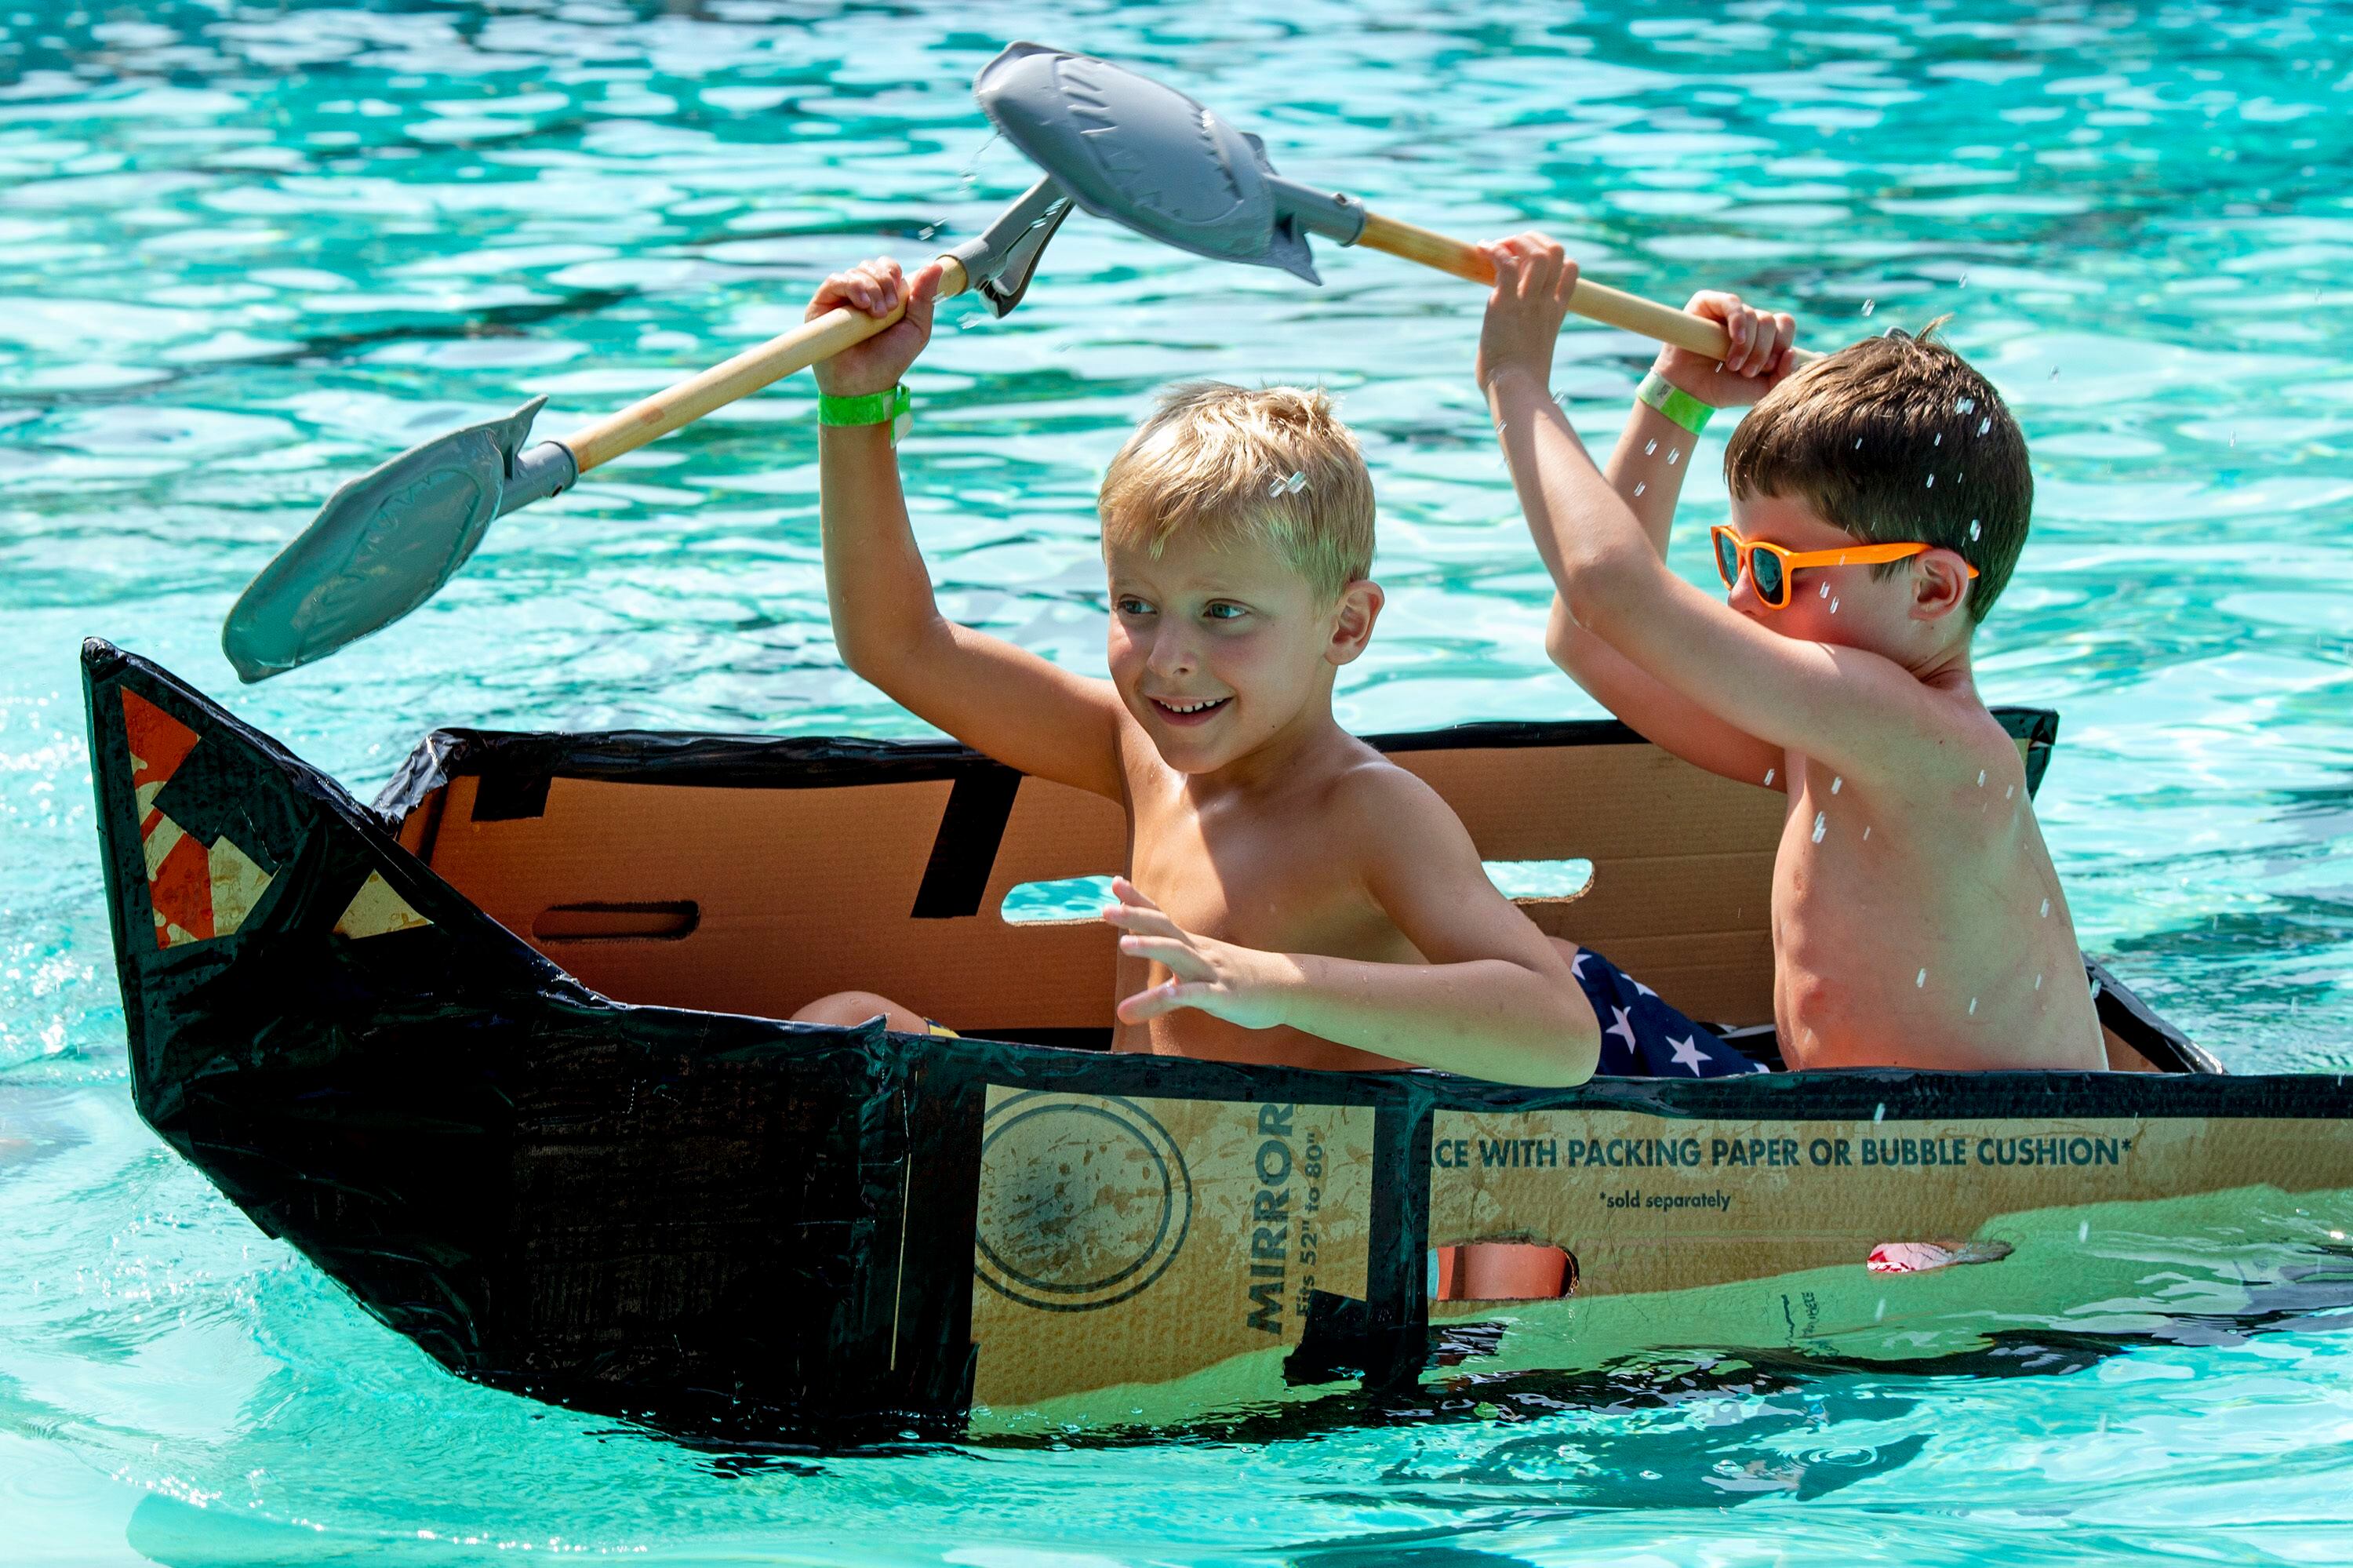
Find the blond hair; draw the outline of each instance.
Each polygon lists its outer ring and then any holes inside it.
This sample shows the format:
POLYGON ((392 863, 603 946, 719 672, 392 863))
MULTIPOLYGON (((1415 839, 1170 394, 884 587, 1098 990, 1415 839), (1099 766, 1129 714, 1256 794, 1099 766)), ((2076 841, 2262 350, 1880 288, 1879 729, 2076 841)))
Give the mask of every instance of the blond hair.
POLYGON ((1203 380, 1173 386, 1112 461, 1098 495, 1104 544, 1143 545, 1155 557, 1178 532, 1203 535, 1214 548, 1246 538, 1261 539, 1303 576, 1326 603, 1372 569, 1375 508, 1370 478, 1354 435, 1337 418, 1332 399, 1320 389, 1276 387, 1255 390, 1203 380))
MULTIPOLYGON (((1801 500, 1824 520, 1859 539, 1875 543, 1921 542, 1954 550, 1979 572, 1966 600, 1972 625, 1982 620, 2010 579, 2028 535, 2033 488, 2025 438, 1991 384, 1935 334, 1947 318, 1939 317, 1915 337, 1895 331, 1843 347, 1789 376, 1761 399, 1732 434, 1724 466, 1730 492, 1737 500, 1764 495, 1801 500)), ((1906 569, 1905 562, 1873 567, 1880 577, 1906 569)))

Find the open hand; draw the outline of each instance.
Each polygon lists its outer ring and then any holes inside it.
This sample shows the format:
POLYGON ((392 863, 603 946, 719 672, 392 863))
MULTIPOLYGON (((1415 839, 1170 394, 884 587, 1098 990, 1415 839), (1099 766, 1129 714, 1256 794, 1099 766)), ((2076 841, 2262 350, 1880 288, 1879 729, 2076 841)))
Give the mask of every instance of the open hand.
POLYGON ((1113 889, 1121 905, 1103 911, 1101 918, 1127 933, 1119 939, 1122 952, 1162 964, 1173 978, 1120 1001, 1115 1012, 1123 1022, 1135 1024, 1180 1008, 1194 1008, 1245 1028, 1264 1029, 1283 1022, 1281 991, 1287 968, 1281 956, 1232 945, 1186 932, 1124 875, 1113 880, 1113 889))
POLYGON ((1483 320, 1474 375, 1482 390, 1505 369, 1523 369, 1532 376, 1539 387, 1548 387, 1550 368, 1557 335, 1577 281, 1578 269, 1556 242, 1532 231, 1480 247, 1495 270, 1495 283, 1483 320))
POLYGON ((1732 344, 1721 362, 1672 345, 1662 349, 1653 367, 1673 386, 1716 408, 1755 404, 1793 368, 1794 318, 1786 313, 1761 313, 1729 292, 1704 291, 1693 296, 1685 310, 1724 323, 1732 344))
POLYGON ((911 281, 903 277, 897 261, 885 256, 828 277, 816 291, 804 319, 813 319, 841 306, 880 318, 905 313, 884 331, 818 364, 812 368, 821 393, 845 397, 887 391, 895 386, 928 342, 942 270, 937 260, 924 266, 911 281))

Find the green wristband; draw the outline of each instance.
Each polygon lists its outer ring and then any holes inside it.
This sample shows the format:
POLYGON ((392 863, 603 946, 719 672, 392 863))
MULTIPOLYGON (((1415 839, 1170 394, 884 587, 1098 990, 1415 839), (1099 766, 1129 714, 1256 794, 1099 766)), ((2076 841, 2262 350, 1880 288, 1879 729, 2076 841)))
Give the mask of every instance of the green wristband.
POLYGON ((858 396, 841 397, 820 393, 818 403, 818 422, 821 427, 843 428, 888 424, 892 426, 892 440, 894 446, 913 405, 910 392, 903 383, 883 392, 858 396))
POLYGON ((1638 400, 1656 410, 1671 421, 1694 435, 1700 434, 1715 408, 1674 386, 1654 369, 1643 378, 1637 390, 1638 400))

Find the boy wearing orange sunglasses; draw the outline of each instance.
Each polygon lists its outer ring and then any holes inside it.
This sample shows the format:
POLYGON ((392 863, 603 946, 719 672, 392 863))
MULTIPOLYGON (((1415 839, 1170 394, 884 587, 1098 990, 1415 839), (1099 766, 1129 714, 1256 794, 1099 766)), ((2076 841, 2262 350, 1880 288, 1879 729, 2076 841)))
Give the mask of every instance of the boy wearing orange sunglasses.
POLYGON ((1973 632, 2010 575, 2026 535, 2032 488, 2023 436, 1990 385, 1941 343, 1892 333, 1795 366, 1790 316, 1760 314, 1728 294, 1702 293, 1691 308, 1725 323, 1733 347, 1722 364, 1670 347, 1658 359, 1604 475, 1548 392, 1551 355, 1577 270, 1553 242, 1532 233, 1487 247, 1497 273, 1475 366, 1535 541, 1557 585, 1548 651, 1586 689, 1651 741, 1709 770, 1788 794, 1772 897, 1777 1027, 1791 1067, 2099 1068, 2106 1064, 2071 917, 2031 805, 2019 751, 1979 699, 1970 673, 1973 632), (1733 520, 1713 533, 1725 600, 1682 581, 1663 560, 1675 500, 1708 413, 1751 403, 1725 455, 1733 520))

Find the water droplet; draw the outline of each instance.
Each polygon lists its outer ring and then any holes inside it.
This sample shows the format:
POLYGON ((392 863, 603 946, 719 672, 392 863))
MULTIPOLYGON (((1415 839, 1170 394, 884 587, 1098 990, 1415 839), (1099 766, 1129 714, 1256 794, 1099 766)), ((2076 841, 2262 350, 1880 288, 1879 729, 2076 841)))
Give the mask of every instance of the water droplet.
POLYGON ((1981 419, 1978 433, 1981 437, 1989 431, 1990 422, 1989 415, 1981 419))
POLYGON ((1924 988, 1927 971, 1925 967, 1919 969, 1915 977, 1915 989, 1924 988))
POLYGON ((1969 1016, 1973 1016, 1978 1008, 1978 999, 1973 996, 1969 1002, 1968 1012, 1969 1016))
POLYGON ((1286 488, 1290 493, 1297 493, 1306 488, 1307 478, 1303 471, 1295 471, 1287 482, 1286 488))
POLYGON ((1646 443, 1645 455, 1652 455, 1656 452, 1657 442, 1655 439, 1651 439, 1646 443))
POLYGON ((1857 438, 1854 443, 1854 450, 1859 450, 1862 444, 1862 438, 1857 438))
POLYGON ((1924 488, 1933 488, 1935 481, 1935 475, 1932 471, 1927 476, 1924 488))
POLYGON ((1769 788, 1772 784, 1776 776, 1777 769, 1768 768, 1763 780, 1764 786, 1769 788))
POLYGON ((2232 449, 2235 449, 2236 441, 2235 430, 2229 437, 2229 445, 2232 449))
POLYGON ((2079 1222, 2079 1244, 2087 1242, 2089 1226, 2087 1220, 2079 1222))
POLYGON ((1826 813, 1818 811, 1811 835, 1811 842, 1818 843, 1822 842, 1826 831, 1826 813))
POLYGON ((2046 897, 2042 902, 2040 913, 2042 917, 2047 917, 2050 908, 2050 900, 2046 897))
POLYGON ((1842 787, 1842 776, 1834 776, 1831 790, 1832 795, 1839 793, 1842 787))
POLYGON ((1883 1121, 1884 1113, 1884 1104, 1882 1102, 1875 1105, 1873 1118, 1874 1126, 1883 1121))
POLYGON ((1871 835, 1872 830, 1870 826, 1866 826, 1862 834, 1862 839, 1867 842, 1871 835))
POLYGON ((1941 446, 1942 437, 1942 432, 1940 431, 1936 434, 1932 446, 1941 446))
POLYGON ((2013 784, 2006 787, 2004 800, 2013 799, 2017 787, 2013 784))
POLYGON ((1969 537, 1973 542, 1979 539, 1981 533, 1981 524, 1979 519, 1972 518, 1969 526, 1969 537))
POLYGON ((1862 309, 1862 314, 1868 316, 1872 314, 1875 307, 1875 300, 1866 299, 1862 309))
POLYGON ((1883 1319, 1887 1303, 1884 1298, 1880 1298, 1874 1315, 1874 1322, 1880 1321, 1883 1319))
POLYGON ((1968 274, 1965 272, 1958 279, 1958 287, 1965 288, 1968 286, 1968 274))
POLYGON ((938 225, 926 225, 919 228, 917 235, 918 239, 930 240, 938 231, 938 225))
POLYGON ((1638 498, 1646 492, 1647 486, 1646 482, 1638 482, 1634 494, 1638 498))
POLYGON ((2060 372, 2060 367, 2054 365, 2051 368, 2048 378, 2053 380, 2058 378, 2060 372))
POLYGON ((2039 991, 2042 989, 2044 979, 2044 975, 2038 973, 2035 982, 2035 990, 2039 991))
POLYGON ((1832 615, 1839 613, 1840 602, 1836 598, 1831 600, 1830 610, 1832 615))
POLYGON ((976 147, 965 162, 965 172, 962 177, 968 182, 976 180, 976 166, 979 161, 998 138, 998 132, 993 129, 979 145, 976 147))
POLYGON ((1829 584, 1825 581, 1820 584, 1819 598, 1829 598, 1829 584))
POLYGON ((1956 408, 1956 412, 1964 414, 1973 410, 1975 407, 1975 401, 1973 397, 1965 397, 1958 399, 1956 408))
POLYGON ((1977 785, 1981 788, 1986 782, 1987 774, 1985 769, 1980 769, 1977 778, 1977 785))
POLYGON ((1669 463, 1672 467, 1679 461, 1680 454, 1680 449, 1671 449, 1668 460, 1669 463))

